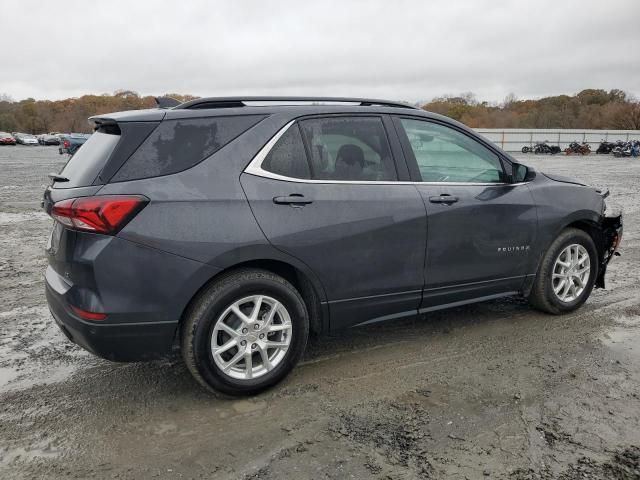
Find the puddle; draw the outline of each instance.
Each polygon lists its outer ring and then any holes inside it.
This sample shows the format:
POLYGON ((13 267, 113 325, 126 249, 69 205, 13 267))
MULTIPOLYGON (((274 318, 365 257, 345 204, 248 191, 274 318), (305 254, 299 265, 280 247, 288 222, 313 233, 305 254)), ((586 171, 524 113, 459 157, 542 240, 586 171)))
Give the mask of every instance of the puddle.
POLYGON ((624 326, 617 326, 604 333, 600 339, 604 345, 616 353, 627 356, 635 357, 640 359, 640 329, 636 326, 632 327, 624 326))
POLYGON ((19 307, 9 310, 0 312, 0 393, 30 388, 36 385, 58 383, 66 380, 82 367, 91 364, 90 355, 69 342, 52 320, 47 307, 19 307))
POLYGON ((4 391, 6 386, 7 385, 18 377, 19 373, 15 370, 11 368, 0 367, 0 391, 4 391))
POLYGON ((3 225, 17 223, 35 219, 42 220, 49 218, 44 212, 22 213, 12 213, 0 212, 0 225, 3 225))
POLYGON ((40 442, 27 449, 20 447, 12 449, 4 449, 0 446, 0 465, 7 466, 16 461, 33 460, 39 458, 53 458, 61 455, 57 448, 53 447, 50 443, 40 442))

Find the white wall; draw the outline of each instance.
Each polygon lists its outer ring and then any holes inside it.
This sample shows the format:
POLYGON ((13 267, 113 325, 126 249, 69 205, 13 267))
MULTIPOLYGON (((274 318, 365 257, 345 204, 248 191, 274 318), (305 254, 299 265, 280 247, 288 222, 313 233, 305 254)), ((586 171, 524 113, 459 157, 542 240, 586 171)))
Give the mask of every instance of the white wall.
POLYGON ((531 147, 537 143, 547 141, 551 145, 559 145, 563 150, 573 141, 581 142, 586 141, 594 152, 602 140, 611 141, 617 141, 640 140, 640 130, 584 130, 578 129, 574 130, 568 129, 485 129, 479 128, 474 130, 505 150, 511 152, 519 152, 525 145, 531 147))

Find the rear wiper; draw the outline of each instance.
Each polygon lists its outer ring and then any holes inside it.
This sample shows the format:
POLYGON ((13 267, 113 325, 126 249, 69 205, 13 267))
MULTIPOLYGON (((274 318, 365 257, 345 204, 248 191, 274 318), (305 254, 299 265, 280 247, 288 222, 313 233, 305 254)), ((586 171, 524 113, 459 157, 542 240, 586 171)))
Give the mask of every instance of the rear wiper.
POLYGON ((54 173, 50 173, 49 172, 48 177, 54 181, 52 182, 67 182, 70 180, 69 179, 63 176, 54 173))

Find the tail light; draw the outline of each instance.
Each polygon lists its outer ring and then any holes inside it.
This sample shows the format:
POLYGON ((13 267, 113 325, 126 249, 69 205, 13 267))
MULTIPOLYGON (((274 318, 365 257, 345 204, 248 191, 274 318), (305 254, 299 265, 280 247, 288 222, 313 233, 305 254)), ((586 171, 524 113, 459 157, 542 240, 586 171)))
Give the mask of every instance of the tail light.
POLYGON ((66 139, 64 139, 63 144, 65 148, 69 148, 70 146, 70 141, 66 139))
POLYGON ((77 230, 112 235, 122 229, 149 201, 146 197, 138 195, 107 195, 103 196, 84 197, 60 201, 55 203, 52 208, 50 214, 53 218, 67 227, 77 230))

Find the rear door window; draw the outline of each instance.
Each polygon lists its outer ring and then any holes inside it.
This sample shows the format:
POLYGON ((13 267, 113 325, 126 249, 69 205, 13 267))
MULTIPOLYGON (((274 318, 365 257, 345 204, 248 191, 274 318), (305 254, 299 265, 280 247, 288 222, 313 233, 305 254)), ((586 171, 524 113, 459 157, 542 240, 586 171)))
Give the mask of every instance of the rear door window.
POLYGON ((340 116, 305 120, 299 122, 310 153, 311 161, 312 178, 322 180, 351 181, 397 181, 397 174, 383 123, 381 117, 344 117, 340 116))
POLYGON ((67 178, 69 182, 55 182, 52 188, 71 188, 91 185, 94 181, 106 163, 120 139, 120 135, 96 132, 83 144, 71 158, 60 173, 60 175, 67 178))
POLYGON ((176 173, 191 168, 205 159, 227 144, 260 121, 265 116, 257 115, 244 115, 239 116, 168 120, 163 121, 149 136, 113 177, 111 181, 115 182, 154 177, 176 173))

